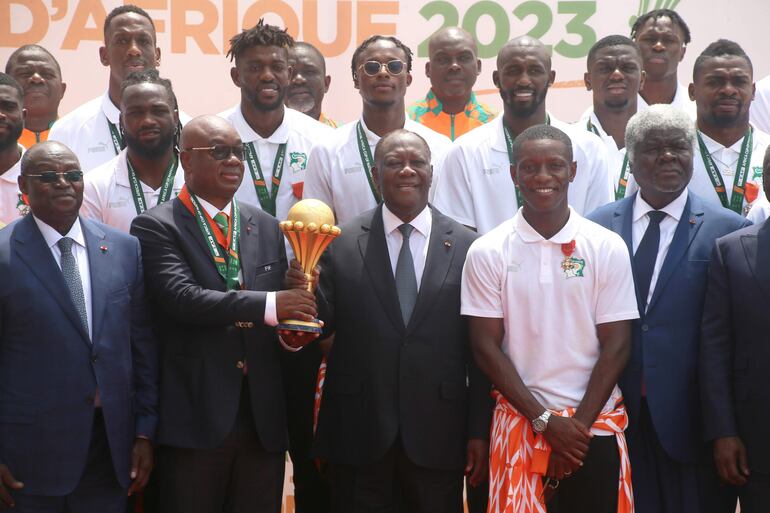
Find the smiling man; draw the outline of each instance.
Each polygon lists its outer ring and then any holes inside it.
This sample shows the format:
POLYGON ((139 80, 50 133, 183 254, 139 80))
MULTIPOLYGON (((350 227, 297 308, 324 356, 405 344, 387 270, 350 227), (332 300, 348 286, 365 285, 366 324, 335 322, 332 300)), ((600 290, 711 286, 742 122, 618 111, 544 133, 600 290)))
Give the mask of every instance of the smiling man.
POLYGON ((515 215, 475 241, 468 252, 462 278, 462 314, 468 317, 474 358, 493 384, 496 401, 491 438, 489 511, 504 511, 510 503, 521 505, 521 511, 544 511, 547 499, 549 513, 580 511, 603 513, 634 510, 624 434, 627 418, 617 380, 629 356, 631 320, 638 317, 631 267, 625 245, 619 236, 583 218, 568 203, 568 192, 576 173, 570 137, 553 126, 537 125, 524 130, 513 143, 514 165, 510 171, 524 202, 515 215), (509 472, 513 465, 522 472, 509 472))
POLYGON ((482 66, 475 40, 471 34, 459 27, 445 27, 433 34, 429 40, 429 59, 425 66, 425 72, 431 83, 431 88, 425 98, 409 106, 408 111, 410 118, 454 140, 470 130, 490 121, 496 115, 489 107, 477 101, 473 88, 482 66))
POLYGON ((583 77, 586 89, 592 92, 593 106, 586 111, 578 122, 578 127, 584 127, 598 136, 605 142, 610 158, 610 173, 614 186, 616 200, 624 197, 627 190, 630 168, 624 141, 626 126, 629 119, 637 112, 637 98, 644 82, 644 73, 638 46, 626 36, 612 35, 599 40, 590 50, 587 59, 587 70, 583 77))
POLYGON ((6 64, 6 72, 15 78, 22 87, 25 95, 24 101, 26 112, 25 127, 19 140, 20 144, 27 149, 36 143, 47 140, 49 130, 58 117, 58 108, 66 89, 66 85, 62 80, 61 68, 53 55, 40 45, 24 45, 11 54, 6 64))
POLYGON ((331 81, 331 76, 326 74, 326 65, 324 57, 316 47, 309 43, 296 41, 289 53, 289 63, 292 69, 292 75, 285 101, 286 106, 303 113, 320 122, 333 128, 337 128, 337 123, 322 112, 322 106, 324 95, 328 92, 331 81))
POLYGON ((374 165, 372 154, 375 146, 381 137, 394 130, 403 128, 416 133, 426 140, 430 148, 434 173, 438 174, 444 154, 451 143, 448 138, 408 118, 405 113, 404 96, 411 81, 412 51, 397 38, 391 36, 375 35, 362 42, 352 55, 351 66, 354 85, 361 96, 363 107, 360 119, 340 127, 314 147, 308 166, 308 173, 304 197, 318 199, 333 207, 338 223, 344 223, 361 213, 375 207, 382 199, 374 181, 371 170, 374 165))
POLYGON ((769 135, 750 125, 749 110, 754 97, 753 67, 750 58, 737 43, 722 39, 709 45, 696 60, 693 71, 693 82, 689 87, 690 96, 697 104, 697 128, 693 177, 688 188, 710 203, 723 206, 745 216, 756 200, 764 197, 762 174, 762 167, 764 155, 770 141, 769 135))
POLYGON ((179 164, 178 151, 178 112, 170 81, 160 78, 156 69, 142 72, 131 73, 122 84, 120 125, 126 147, 119 155, 86 175, 84 193, 83 214, 128 233, 132 219, 148 209, 176 197, 184 184, 183 173, 177 172, 179 164))
POLYGON ((541 42, 528 36, 523 36, 510 41, 501 49, 497 59, 497 68, 493 73, 493 79, 503 101, 504 112, 492 121, 459 138, 448 152, 435 187, 435 205, 449 216, 483 234, 513 216, 523 202, 511 177, 510 171, 515 164, 511 150, 515 138, 528 127, 545 123, 558 127, 570 136, 577 166, 576 178, 569 190, 570 205, 579 213, 587 213, 611 201, 614 196, 608 165, 609 159, 606 148, 599 138, 580 127, 576 128, 554 119, 546 110, 546 96, 555 79, 549 52, 541 42))

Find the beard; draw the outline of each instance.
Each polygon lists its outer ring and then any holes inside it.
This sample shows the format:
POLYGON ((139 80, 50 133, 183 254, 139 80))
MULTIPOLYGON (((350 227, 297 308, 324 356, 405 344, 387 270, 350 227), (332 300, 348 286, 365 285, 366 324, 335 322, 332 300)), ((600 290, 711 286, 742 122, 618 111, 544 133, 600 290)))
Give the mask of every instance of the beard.
POLYGON ((129 147, 143 158, 152 159, 160 157, 173 145, 175 132, 171 130, 165 133, 161 133, 161 137, 153 144, 145 144, 138 138, 136 138, 127 132, 124 132, 123 136, 127 147, 129 147))
POLYGON ((515 101, 515 95, 516 89, 511 89, 504 91, 500 89, 500 95, 504 103, 510 110, 513 115, 518 118, 527 118, 532 116, 544 102, 549 88, 546 86, 539 93, 535 90, 530 104, 525 106, 518 105, 515 101))
POLYGON ((251 99, 251 104, 258 110, 264 112, 271 112, 283 106, 287 91, 285 87, 282 89, 278 89, 278 93, 277 98, 273 102, 267 103, 260 102, 256 93, 251 99))
POLYGON ((748 117, 748 113, 743 112, 743 102, 739 102, 738 109, 735 114, 715 114, 713 110, 710 111, 708 115, 711 125, 722 128, 733 126, 743 119, 748 117))

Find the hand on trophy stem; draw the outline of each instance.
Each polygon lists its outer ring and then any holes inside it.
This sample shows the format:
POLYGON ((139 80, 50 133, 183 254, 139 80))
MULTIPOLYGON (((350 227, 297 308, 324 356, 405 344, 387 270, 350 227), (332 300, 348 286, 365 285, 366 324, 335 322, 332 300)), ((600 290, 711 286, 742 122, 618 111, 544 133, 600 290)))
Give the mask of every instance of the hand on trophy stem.
POLYGON ((317 315, 317 311, 314 294, 306 290, 298 289, 291 289, 276 292, 276 312, 278 319, 292 319, 309 322, 314 320, 317 315))
POLYGON ((305 290, 310 292, 314 292, 316 286, 320 275, 320 268, 316 265, 311 276, 305 273, 300 263, 296 259, 292 259, 285 278, 285 285, 287 289, 294 289, 305 290))
MULTIPOLYGON (((278 330, 279 335, 285 344, 293 348, 299 348, 303 347, 320 336, 320 333, 316 333, 304 331, 284 330, 278 330)), ((323 325, 322 321, 319 322, 323 325)))

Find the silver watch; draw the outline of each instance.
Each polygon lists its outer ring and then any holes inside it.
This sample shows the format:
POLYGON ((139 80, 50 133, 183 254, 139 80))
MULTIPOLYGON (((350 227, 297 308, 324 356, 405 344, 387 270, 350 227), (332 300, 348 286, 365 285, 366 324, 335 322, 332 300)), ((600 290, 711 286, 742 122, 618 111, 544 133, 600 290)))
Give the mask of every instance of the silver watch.
POLYGON ((535 433, 543 433, 547 428, 548 421, 551 415, 551 410, 550 412, 547 408, 540 416, 532 420, 531 423, 533 429, 535 433))

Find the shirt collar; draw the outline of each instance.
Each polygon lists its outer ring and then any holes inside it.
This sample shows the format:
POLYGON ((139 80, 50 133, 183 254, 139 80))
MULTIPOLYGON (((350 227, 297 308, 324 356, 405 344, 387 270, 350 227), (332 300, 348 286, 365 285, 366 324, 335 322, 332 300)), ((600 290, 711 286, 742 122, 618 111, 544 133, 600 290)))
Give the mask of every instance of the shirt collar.
MULTIPOLYGON (((0 179, 7 182, 17 184, 17 179, 20 174, 21 157, 15 164, 4 173, 0 175, 0 179)), ((25 150, 23 146, 17 144, 20 154, 23 155, 25 150)))
POLYGON ((127 149, 123 149, 116 158, 117 160, 115 164, 114 170, 115 174, 116 184, 125 187, 131 187, 128 178, 127 155, 127 149))
POLYGON ((745 137, 745 135, 729 147, 724 146, 704 133, 698 129, 698 133, 699 133, 709 153, 709 154, 713 154, 726 148, 729 148, 737 154, 739 154, 745 137))
MULTIPOLYGON (((578 232, 580 223, 582 218, 576 213, 572 207, 569 207, 570 212, 569 219, 562 229, 546 241, 558 244, 568 243, 575 239, 578 232)), ((525 243, 543 242, 547 240, 527 222, 522 213, 521 207, 514 218, 514 230, 525 243)))
POLYGON ((67 237, 71 238, 76 243, 85 249, 85 240, 79 218, 76 218, 72 226, 66 235, 62 235, 55 229, 38 218, 33 213, 33 218, 45 241, 49 249, 56 245, 60 239, 67 237))
MULTIPOLYGON (((491 134, 491 145, 492 149, 502 152, 508 152, 504 131, 504 124, 503 120, 504 116, 504 112, 502 112, 486 125, 494 126, 493 131, 491 134)), ((550 120, 550 124, 553 125, 560 123, 551 113, 547 111, 546 114, 546 120, 550 120)))
POLYGON ((120 112, 118 107, 115 106, 109 96, 109 91, 106 91, 102 97, 101 106, 102 111, 105 115, 108 121, 117 126, 119 123, 120 112))
POLYGON ((216 207, 199 196, 196 196, 200 204, 206 212, 212 219, 220 212, 225 212, 230 219, 231 213, 232 201, 230 202, 221 210, 216 207))
POLYGON ((264 138, 257 134, 244 118, 240 105, 238 105, 235 110, 234 126, 241 136, 244 143, 259 141, 264 141, 275 144, 282 144, 288 142, 290 121, 288 121, 290 109, 284 106, 284 116, 282 121, 278 128, 268 137, 264 138))
MULTIPOLYGON (((408 223, 424 236, 427 237, 429 234, 432 218, 430 207, 426 205, 426 207, 413 220, 408 223)), ((385 204, 383 204, 382 213, 385 234, 389 234, 394 231, 397 230, 400 225, 404 224, 402 220, 392 213, 385 204)))
MULTIPOLYGON (((659 210, 674 218, 678 223, 681 218, 688 198, 686 187, 675 200, 672 201, 666 206, 659 210)), ((640 191, 636 196, 634 203, 632 221, 637 222, 650 211, 656 210, 645 201, 642 196, 640 191)))

